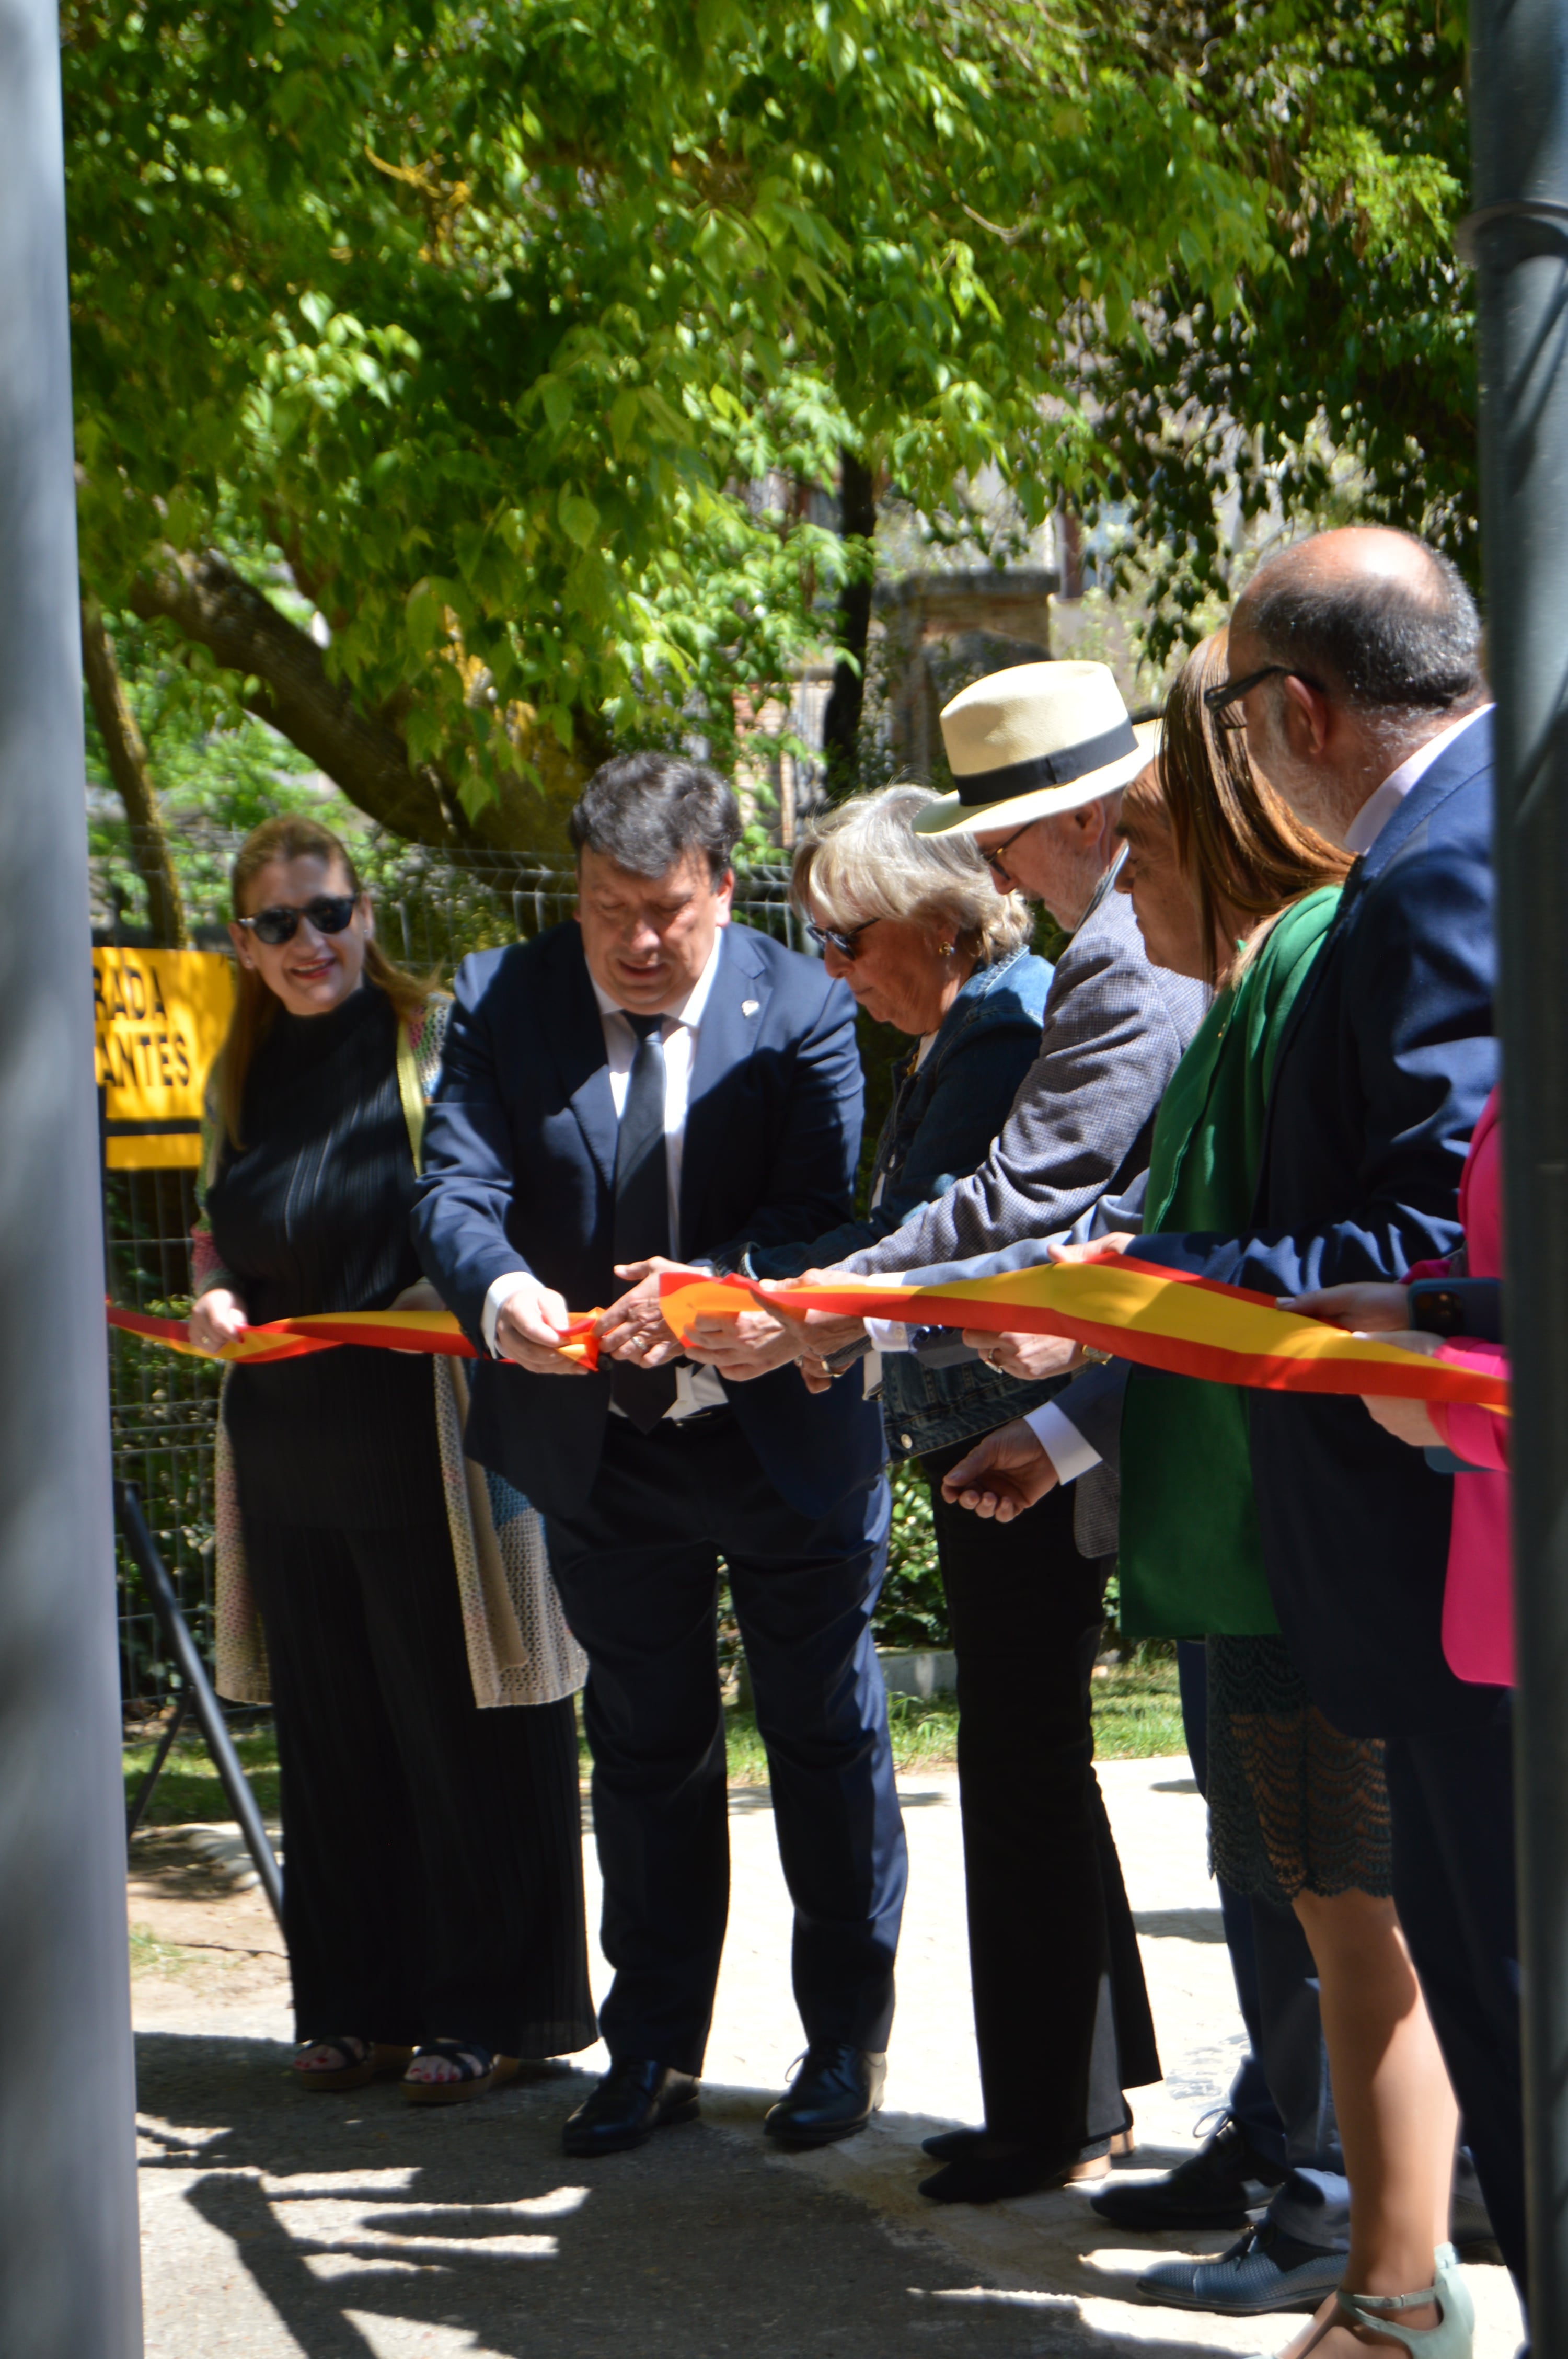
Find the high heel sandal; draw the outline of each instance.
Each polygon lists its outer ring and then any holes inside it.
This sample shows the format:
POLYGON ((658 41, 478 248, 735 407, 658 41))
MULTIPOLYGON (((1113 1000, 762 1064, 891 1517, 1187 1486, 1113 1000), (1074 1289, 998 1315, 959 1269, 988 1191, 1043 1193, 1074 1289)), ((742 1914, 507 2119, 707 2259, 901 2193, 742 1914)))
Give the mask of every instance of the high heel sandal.
POLYGON ((1340 2288, 1334 2308, 1296 2357, 1306 2359, 1335 2325, 1346 2325, 1385 2337, 1402 2345, 1416 2359, 1472 2359, 1475 2320, 1474 2304, 1453 2245, 1448 2243, 1435 2249, 1433 2282, 1430 2288, 1402 2296, 1360 2295, 1340 2288), (1433 2305, 1440 2310, 1439 2323, 1428 2328, 1409 2328, 1399 2324, 1396 2313, 1433 2305))

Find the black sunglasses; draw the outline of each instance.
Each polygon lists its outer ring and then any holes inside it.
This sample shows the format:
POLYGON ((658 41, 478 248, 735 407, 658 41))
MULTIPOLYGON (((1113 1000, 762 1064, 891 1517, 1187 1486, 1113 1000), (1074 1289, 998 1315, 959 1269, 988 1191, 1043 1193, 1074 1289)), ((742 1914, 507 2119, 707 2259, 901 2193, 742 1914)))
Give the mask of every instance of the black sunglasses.
POLYGON ((805 930, 819 950, 831 947, 848 961, 853 962, 858 955, 860 936, 879 920, 873 918, 848 933, 835 929, 821 927, 809 920, 805 921, 805 930))
POLYGON ((1294 677, 1321 694, 1326 692, 1319 681, 1290 666, 1275 663, 1267 665, 1238 679, 1222 681, 1202 692, 1205 709, 1227 730, 1245 727, 1245 716, 1231 710, 1238 701, 1266 679, 1275 676, 1294 677))
POLYGON ((358 902, 355 895, 316 895, 303 908, 279 904, 236 921, 242 926, 253 929, 258 940, 270 947, 283 946, 293 939, 303 918, 320 934, 327 935, 341 933, 350 926, 358 902))

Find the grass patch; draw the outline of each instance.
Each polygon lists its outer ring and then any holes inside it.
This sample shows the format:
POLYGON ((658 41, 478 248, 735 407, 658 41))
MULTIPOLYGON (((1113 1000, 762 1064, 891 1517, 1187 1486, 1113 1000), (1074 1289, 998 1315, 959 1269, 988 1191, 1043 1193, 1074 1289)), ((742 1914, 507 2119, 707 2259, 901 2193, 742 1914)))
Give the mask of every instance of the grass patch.
MULTIPOLYGON (((951 1699, 925 1701, 899 1694, 889 1698, 889 1717, 895 1768, 901 1772, 953 1767, 956 1756, 957 1713, 951 1699)), ((729 1780, 736 1784, 765 1785, 770 1781, 766 1755, 753 1712, 736 1707, 726 1712, 729 1780)))
POLYGON ((132 1925, 129 1930, 130 1963, 133 1974, 153 1973, 167 1975, 183 1973, 191 1962, 190 1953, 178 1945, 161 1941, 146 1926, 132 1925))
MULTIPOLYGON (((230 1821, 234 1815, 203 1741, 197 1735, 178 1741, 167 1761, 142 1825, 146 1826, 230 1821)), ((235 1736, 237 1753, 265 1818, 276 1821, 280 1806, 276 1736, 270 1728, 235 1736)), ((157 1745, 137 1743, 124 1747, 123 1759, 127 1812, 154 1756, 157 1745)))
POLYGON ((1097 1756, 1102 1760, 1184 1756, 1186 1749, 1181 1711, 1176 1664, 1173 1658, 1141 1664, 1103 1666, 1092 1681, 1097 1756))
MULTIPOLYGON (((1183 1755, 1185 1751, 1174 1660, 1104 1667, 1092 1683, 1097 1756, 1102 1760, 1183 1755)), ((165 1767, 144 1825, 228 1821, 233 1814, 200 1738, 177 1743, 165 1767)), ((925 1701, 900 1694, 888 1700, 895 1767, 902 1773, 952 1767, 956 1760, 957 1712, 951 1697, 925 1701)), ((734 1783, 762 1785, 768 1783, 766 1756, 752 1712, 736 1707, 726 1711, 729 1778, 734 1783)), ((276 1737, 269 1728, 237 1736, 236 1748, 265 1819, 276 1820, 280 1807, 276 1737)), ((127 1809, 153 1756, 154 1745, 138 1744, 124 1748, 124 1762, 127 1809)), ((592 1765, 579 1731, 579 1763, 585 1777, 592 1765)))

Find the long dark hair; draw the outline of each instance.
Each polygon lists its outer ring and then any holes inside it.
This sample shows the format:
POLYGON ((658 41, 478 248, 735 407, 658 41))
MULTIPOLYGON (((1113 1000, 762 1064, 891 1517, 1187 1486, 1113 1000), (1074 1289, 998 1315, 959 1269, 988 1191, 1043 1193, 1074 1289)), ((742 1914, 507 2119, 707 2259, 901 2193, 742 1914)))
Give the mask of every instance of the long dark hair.
MULTIPOLYGON (((362 890, 352 859, 344 844, 325 826, 305 816, 284 814, 262 822, 245 840, 235 857, 231 876, 232 906, 235 919, 249 914, 243 903, 248 884, 268 864, 309 857, 342 870, 357 900, 362 890)), ((275 1021, 279 1000, 255 970, 239 964, 231 1024, 214 1071, 217 1100, 229 1142, 237 1150, 241 1147, 240 1119, 250 1064, 275 1021)), ((373 936, 366 944, 363 973, 389 998, 401 1022, 421 1015, 434 986, 392 963, 373 936)))
POLYGON ((1222 905, 1248 918, 1269 917, 1316 889, 1343 882, 1352 856, 1303 823, 1251 766, 1243 730, 1222 730, 1204 705, 1204 690, 1227 677, 1227 634, 1221 630, 1198 647, 1180 670, 1168 694, 1157 773, 1179 863, 1195 888, 1201 921, 1205 978, 1212 986, 1220 969, 1217 951, 1222 905))

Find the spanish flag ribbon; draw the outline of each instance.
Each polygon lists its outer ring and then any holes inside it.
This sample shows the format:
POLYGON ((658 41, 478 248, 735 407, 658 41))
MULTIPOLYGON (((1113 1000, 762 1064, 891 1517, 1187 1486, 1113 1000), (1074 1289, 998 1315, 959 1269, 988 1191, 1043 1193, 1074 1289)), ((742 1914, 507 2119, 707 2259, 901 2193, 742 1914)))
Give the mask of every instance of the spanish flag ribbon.
POLYGON ((914 1325, 1059 1335, 1155 1370, 1249 1387, 1322 1394, 1372 1395, 1466 1403, 1507 1411, 1509 1391, 1506 1376, 1424 1356, 1277 1308, 1272 1297, 1111 1254, 1089 1262, 1039 1266, 994 1277, 921 1288, 893 1278, 862 1278, 827 1286, 774 1285, 765 1289, 750 1280, 692 1278, 676 1271, 661 1274, 661 1304, 667 1325, 686 1341, 698 1315, 735 1316, 755 1303, 798 1314, 810 1310, 893 1320, 914 1325))
MULTIPOLYGON (((448 1311, 401 1310, 304 1315, 254 1326, 215 1355, 203 1352, 189 1341, 185 1321, 122 1309, 110 1303, 107 1309, 108 1324, 188 1354, 250 1364, 281 1361, 344 1345, 368 1346, 471 1359, 477 1356, 455 1317, 448 1311)), ((591 1332, 597 1311, 573 1317, 561 1355, 596 1369, 599 1347, 591 1332)))

